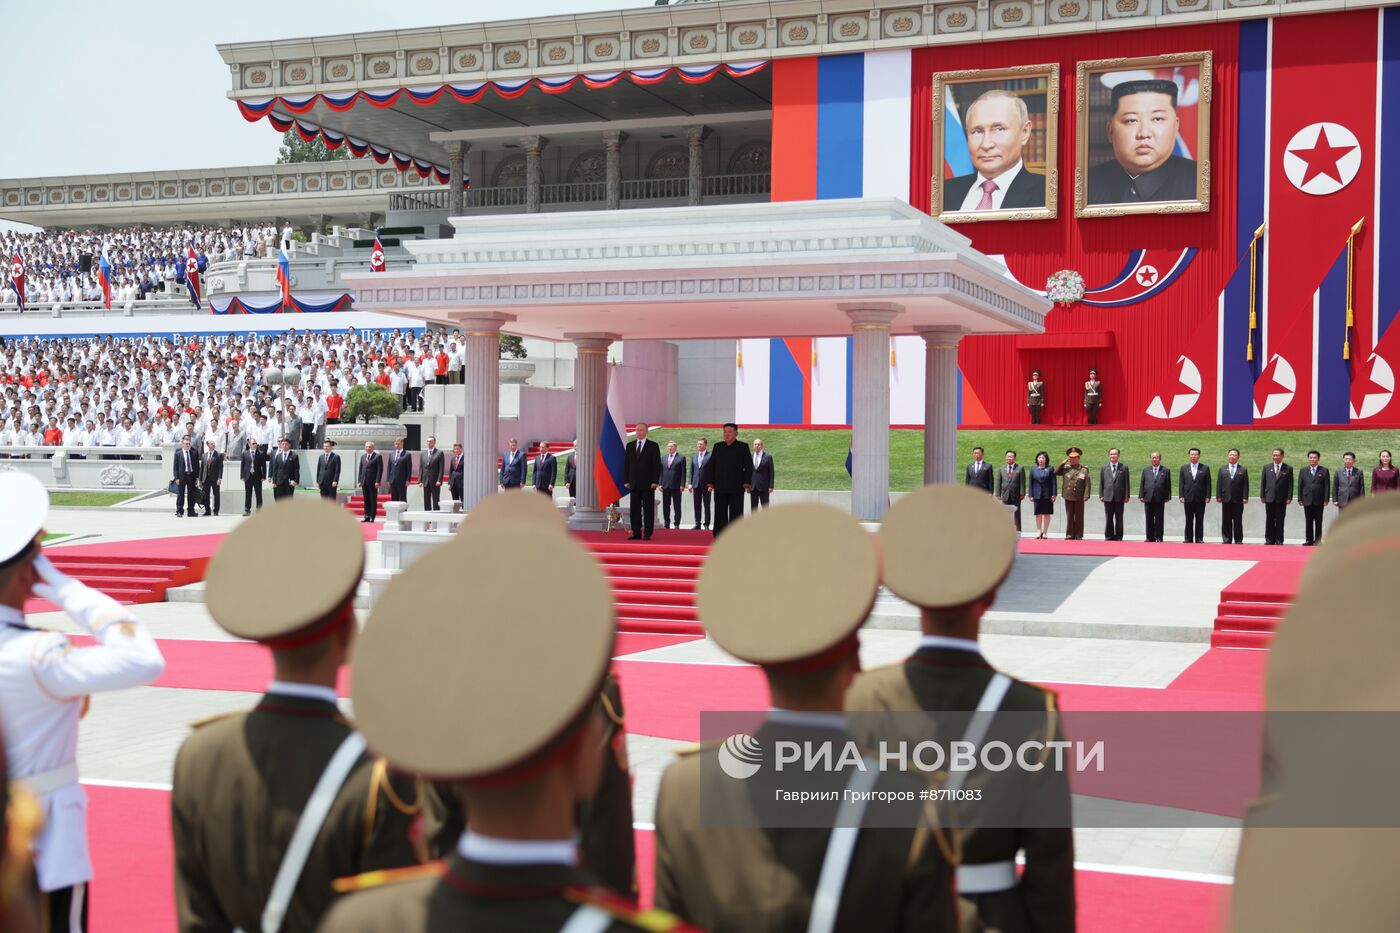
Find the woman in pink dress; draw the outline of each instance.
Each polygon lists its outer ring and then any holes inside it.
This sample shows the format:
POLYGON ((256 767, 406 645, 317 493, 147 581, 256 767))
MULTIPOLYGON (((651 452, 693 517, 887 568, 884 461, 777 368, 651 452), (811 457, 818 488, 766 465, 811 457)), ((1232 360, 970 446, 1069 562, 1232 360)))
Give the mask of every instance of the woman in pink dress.
POLYGON ((1381 493, 1400 490, 1400 471, 1393 465, 1391 453, 1387 450, 1382 450, 1379 455, 1379 466, 1372 470, 1372 495, 1381 493))

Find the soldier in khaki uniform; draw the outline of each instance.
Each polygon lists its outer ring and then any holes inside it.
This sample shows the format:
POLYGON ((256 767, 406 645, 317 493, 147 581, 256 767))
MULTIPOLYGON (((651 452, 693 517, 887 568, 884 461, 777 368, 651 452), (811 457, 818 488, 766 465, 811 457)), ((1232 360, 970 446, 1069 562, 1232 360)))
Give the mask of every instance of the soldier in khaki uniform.
POLYGON ((351 682, 356 717, 371 746, 407 771, 451 783, 467 812, 467 827, 446 863, 398 873, 374 873, 345 881, 340 887, 357 891, 334 907, 320 928, 327 933, 457 933, 461 932, 685 930, 676 918, 646 911, 604 888, 579 863, 577 804, 594 795, 600 778, 600 748, 607 729, 598 698, 613 654, 615 626, 612 598, 605 575, 586 550, 562 531, 527 522, 511 528, 468 519, 453 540, 418 559, 380 598, 363 633, 351 682), (518 559, 523 552, 550 570, 544 577, 518 559), (463 612, 464 593, 471 593, 471 612, 463 612), (521 606, 519 593, 529 591, 533 598, 521 606), (569 612, 555 609, 567 600, 569 612))
POLYGON ((705 746, 673 763, 663 776, 656 807, 656 904, 716 933, 759 931, 942 931, 956 929, 949 836, 931 820, 932 809, 913 803, 898 828, 862 828, 862 820, 841 821, 835 804, 774 813, 767 808, 778 790, 800 786, 841 791, 867 778, 866 789, 911 789, 915 801, 923 781, 898 773, 826 770, 790 778, 776 770, 776 741, 832 743, 837 753, 855 742, 840 711, 844 693, 859 668, 857 630, 868 614, 878 589, 878 560, 871 535, 848 515, 819 505, 789 505, 754 515, 719 538, 702 571, 697 590, 698 609, 709 635, 728 652, 764 668, 774 707, 752 733, 753 753, 762 756, 762 766, 740 781, 723 770, 730 743, 705 746))
POLYGON ((1061 477, 1061 495, 1065 503, 1067 524, 1065 540, 1081 540, 1083 536, 1084 507, 1091 494, 1092 484, 1089 469, 1079 461, 1083 454, 1081 447, 1073 446, 1066 450, 1066 459, 1056 468, 1056 475, 1061 477))
POLYGON ((1027 407, 1030 413, 1031 424, 1036 425, 1041 424, 1045 392, 1045 384, 1042 380, 1039 370, 1032 372, 1030 379, 1027 384, 1027 407))
MULTIPOLYGON (((901 499, 886 515, 880 533, 886 587, 920 608, 923 638, 919 649, 903 663, 861 674, 846 696, 848 711, 978 711, 1040 715, 1010 717, 1036 724, 1028 738, 1046 742, 1061 739, 1054 694, 1001 673, 983 658, 977 641, 981 616, 993 604, 998 587, 1011 570, 1016 550, 1015 531, 998 503, 961 486, 929 486, 901 499)), ((1037 772, 970 773, 967 779, 988 788, 988 799, 1016 799, 1028 825, 1055 822, 1060 828, 979 827, 961 824, 957 884, 966 922, 974 912, 980 928, 1010 933, 1065 933, 1076 928, 1069 785, 1064 773, 1047 768, 1037 772), (1025 870, 1018 876, 1016 858, 1024 854, 1025 870)), ((890 721, 896 733, 907 720, 890 721)), ((929 736, 897 736, 916 742, 929 736)), ((956 790, 951 775, 944 787, 956 790)), ((994 716, 990 727, 1001 737, 994 716)), ((948 742, 959 735, 937 737, 948 742)), ((961 737, 970 740, 971 727, 961 737)))
POLYGON ((172 795, 177 911, 181 930, 313 931, 334 898, 334 879, 366 870, 418 864, 412 837, 419 807, 416 782, 391 776, 384 761, 364 754, 364 741, 338 709, 335 683, 357 630, 351 604, 364 566, 362 537, 344 510, 322 500, 295 500, 256 514, 225 539, 208 569, 206 602, 214 620, 231 633, 271 648, 276 676, 256 708, 198 725, 177 757, 172 795), (292 544, 299 553, 317 554, 316 572, 309 577, 302 562, 287 559, 292 544))
POLYGON ((1102 400, 1102 384, 1095 369, 1091 369, 1088 374, 1088 378, 1084 385, 1084 398, 1083 403, 1088 425, 1094 425, 1098 424, 1102 400))

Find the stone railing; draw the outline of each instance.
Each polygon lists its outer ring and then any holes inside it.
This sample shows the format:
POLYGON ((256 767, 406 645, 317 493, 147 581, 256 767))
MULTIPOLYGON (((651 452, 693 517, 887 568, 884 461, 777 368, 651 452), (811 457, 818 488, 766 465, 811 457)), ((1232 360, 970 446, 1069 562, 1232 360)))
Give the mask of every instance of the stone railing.
MULTIPOLYGON (((207 307, 197 311, 187 297, 180 295, 170 296, 168 292, 166 297, 120 302, 114 297, 111 309, 105 309, 103 301, 31 302, 26 305, 24 316, 77 317, 130 316, 153 314, 209 314, 207 307)), ((18 306, 14 303, 0 303, 0 317, 19 316, 18 306)))
MULTIPOLYGON (((277 276, 278 261, 274 259, 253 259, 211 263, 205 273, 207 295, 270 293, 280 292, 277 276)), ((336 257, 321 259, 298 259, 291 262, 291 283, 294 293, 336 292, 350 290, 340 277, 347 272, 364 272, 369 270, 369 250, 362 250, 359 257, 336 257)), ((386 260, 386 268, 392 270, 408 270, 413 264, 412 259, 397 258, 386 260)))
POLYGON ((0 448, 0 472, 13 471, 28 473, 52 489, 127 491, 134 493, 163 489, 168 485, 174 466, 166 459, 173 454, 174 448, 151 447, 129 448, 97 447, 58 447, 4 446, 0 448))
MULTIPOLYGON (((686 203, 689 192, 688 177, 653 179, 625 179, 621 181, 620 200, 627 206, 663 206, 665 202, 686 203)), ((703 180, 705 197, 709 199, 767 201, 771 190, 771 175, 766 173, 705 176, 703 180)), ((605 182, 568 182, 541 184, 540 199, 542 211, 558 206, 601 206, 607 203, 607 187, 605 182)), ((526 207, 527 186, 510 186, 471 188, 464 192, 464 207, 470 213, 522 211, 526 207)), ((448 210, 447 188, 396 193, 390 196, 390 211, 448 210)))

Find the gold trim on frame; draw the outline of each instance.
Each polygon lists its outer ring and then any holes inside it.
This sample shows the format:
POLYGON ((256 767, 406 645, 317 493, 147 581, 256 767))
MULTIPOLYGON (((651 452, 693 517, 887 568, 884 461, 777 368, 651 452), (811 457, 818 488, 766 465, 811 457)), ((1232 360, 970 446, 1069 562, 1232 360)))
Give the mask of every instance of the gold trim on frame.
POLYGON ((938 72, 933 75, 932 98, 933 169, 931 179, 930 214, 945 223, 956 223, 1052 219, 1057 217, 1058 195, 1058 131, 1060 80, 1060 68, 1058 62, 998 69, 984 69, 938 72), (978 83, 1009 79, 1022 79, 1041 76, 1046 79, 1046 142, 1045 165, 1046 207, 1038 209, 1020 209, 989 211, 942 211, 944 179, 942 175, 944 143, 943 134, 945 88, 947 84, 978 83))
POLYGON ((1076 71, 1076 156, 1074 172, 1074 201, 1076 217, 1113 217, 1140 214, 1174 214, 1208 212, 1210 208, 1211 163, 1210 154, 1213 83, 1213 53, 1208 51, 1130 58, 1103 59, 1077 62, 1076 71), (1195 64, 1199 66, 1199 85, 1197 146, 1197 199, 1190 201, 1169 201, 1130 204, 1089 205, 1087 201, 1088 143, 1090 131, 1088 108, 1088 82, 1092 74, 1110 71, 1195 64))

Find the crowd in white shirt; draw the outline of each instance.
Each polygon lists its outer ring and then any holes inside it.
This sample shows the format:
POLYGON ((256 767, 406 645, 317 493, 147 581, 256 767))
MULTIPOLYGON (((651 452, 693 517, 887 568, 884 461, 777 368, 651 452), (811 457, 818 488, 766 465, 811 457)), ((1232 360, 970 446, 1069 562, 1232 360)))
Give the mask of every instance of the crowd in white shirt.
POLYGON ((183 281, 183 268, 191 245, 195 249, 201 271, 210 263, 277 256, 279 234, 274 226, 263 225, 238 227, 188 226, 178 227, 130 227, 112 230, 48 230, 36 233, 0 232, 0 263, 7 272, 0 279, 0 305, 15 305, 17 296, 10 272, 19 256, 25 271, 25 304, 39 306, 70 302, 103 300, 99 279, 99 262, 105 247, 112 272, 112 301, 123 303, 170 291, 172 282, 183 281))
POLYGON ((460 333, 350 330, 340 333, 289 330, 273 334, 75 338, 26 337, 0 342, 0 456, 31 456, 27 451, 3 451, 7 447, 51 448, 33 456, 51 455, 53 448, 115 448, 111 454, 88 451, 99 456, 122 457, 121 449, 176 445, 189 433, 195 450, 204 450, 208 438, 227 456, 238 456, 252 437, 266 452, 284 436, 301 449, 319 448, 326 423, 335 423, 351 387, 374 382, 383 385, 399 399, 401 409, 421 410, 423 384, 460 382, 464 344, 460 333), (300 368, 301 384, 283 389, 261 385, 264 368, 300 368))

